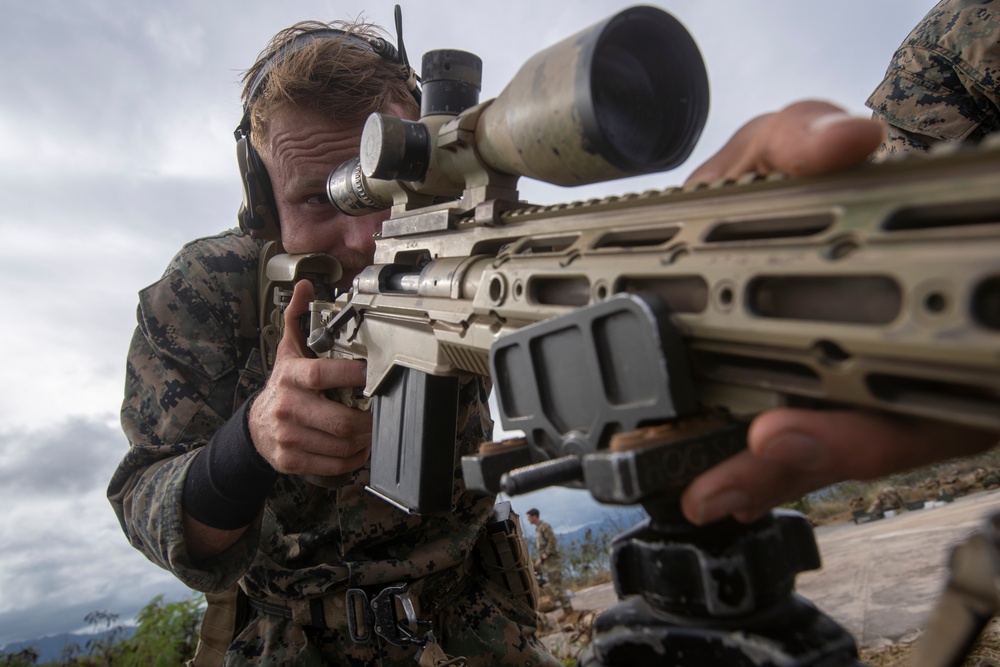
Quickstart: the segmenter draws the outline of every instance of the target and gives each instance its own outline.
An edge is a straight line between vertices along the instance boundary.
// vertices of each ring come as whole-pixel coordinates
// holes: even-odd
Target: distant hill
[[[560,546],[565,549],[584,542],[588,530],[592,532],[592,538],[603,540],[605,548],[610,549],[612,539],[617,535],[629,529],[646,518],[645,512],[636,506],[622,507],[601,506],[598,512],[585,512],[575,517],[575,527],[567,530],[558,524],[570,522],[560,517],[553,521],[553,528]],[[533,552],[535,541],[534,527],[525,519],[522,523],[526,540]]]
[[[38,654],[38,664],[57,661],[62,657],[66,648],[76,645],[84,652],[88,642],[105,639],[114,629],[102,632],[77,634],[71,633],[63,633],[35,639],[11,643],[4,646],[0,650],[7,654],[15,654],[27,648],[33,648]],[[123,639],[131,636],[134,631],[132,627],[125,627],[120,637]]]
[[[635,507],[626,507],[624,508],[615,508],[600,516],[598,520],[570,531],[557,532],[557,539],[561,542],[577,542],[583,540],[587,531],[591,530],[594,535],[604,534],[608,536],[610,547],[610,539],[645,519],[646,515],[644,511]]]

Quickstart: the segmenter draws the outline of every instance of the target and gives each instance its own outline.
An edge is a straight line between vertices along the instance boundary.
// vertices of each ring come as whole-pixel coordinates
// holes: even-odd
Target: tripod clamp
[[[525,493],[555,484],[586,488],[598,502],[623,505],[642,504],[650,519],[613,541],[611,566],[620,603],[596,618],[592,643],[579,661],[580,667],[648,665],[746,667],[860,667],[854,640],[844,629],[793,592],[796,574],[821,566],[811,523],[794,512],[776,512],[748,526],[729,520],[701,528],[688,523],[680,510],[680,494],[700,473],[745,449],[747,423],[697,403],[696,373],[680,332],[664,302],[655,294],[623,294],[526,327],[498,339],[491,350],[491,376],[503,379],[495,385],[504,429],[525,431],[526,438],[507,445],[494,443],[462,461],[466,485],[489,492]]]

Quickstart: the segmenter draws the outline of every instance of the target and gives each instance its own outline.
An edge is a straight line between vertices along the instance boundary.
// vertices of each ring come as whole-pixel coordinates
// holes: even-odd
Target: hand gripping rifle
[[[424,56],[422,117],[416,122],[374,113],[364,128],[360,158],[336,169],[327,185],[331,201],[346,214],[392,209],[376,242],[375,263],[358,274],[349,293],[312,304],[310,346],[318,355],[365,359],[374,423],[370,490],[410,513],[449,511],[458,379],[472,375],[492,378],[504,429],[524,431],[524,438],[487,445],[461,463],[467,486],[486,492],[522,493],[558,483],[586,489],[603,504],[642,504],[650,519],[615,540],[611,564],[620,604],[600,616],[584,665],[857,665],[851,636],[793,591],[796,573],[820,566],[811,526],[801,515],[779,511],[748,527],[729,520],[701,529],[686,523],[679,510],[679,494],[696,475],[743,448],[749,418],[777,405],[852,406],[1000,431],[1000,150],[986,146],[902,159],[813,179],[756,178],[552,206],[531,206],[519,201],[515,185],[521,175],[561,185],[576,185],[673,168],[689,156],[707,115],[708,85],[699,51],[686,30],[662,10],[635,6],[532,57],[497,98],[479,104],[480,60],[464,51],[433,51]],[[266,270],[279,288],[306,274],[338,273],[317,257],[278,255]]]

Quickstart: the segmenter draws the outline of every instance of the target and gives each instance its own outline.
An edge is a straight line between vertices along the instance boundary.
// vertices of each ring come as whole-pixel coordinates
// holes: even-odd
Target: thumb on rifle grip
[[[301,316],[309,312],[309,303],[314,300],[315,292],[313,285],[309,280],[299,280],[294,286],[292,296],[283,313],[284,321],[284,330],[279,347],[279,357],[285,349],[285,354],[292,353],[298,357],[304,357],[311,356],[306,353],[305,341],[305,334],[300,331],[299,323]]]

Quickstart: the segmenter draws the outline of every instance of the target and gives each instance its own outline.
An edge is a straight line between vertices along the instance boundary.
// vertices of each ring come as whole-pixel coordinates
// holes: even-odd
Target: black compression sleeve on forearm
[[[185,512],[198,521],[213,528],[232,530],[247,526],[258,514],[278,474],[256,449],[249,432],[248,419],[250,405],[255,397],[251,397],[216,433],[208,444],[196,454],[186,476],[183,492],[183,507]]]

